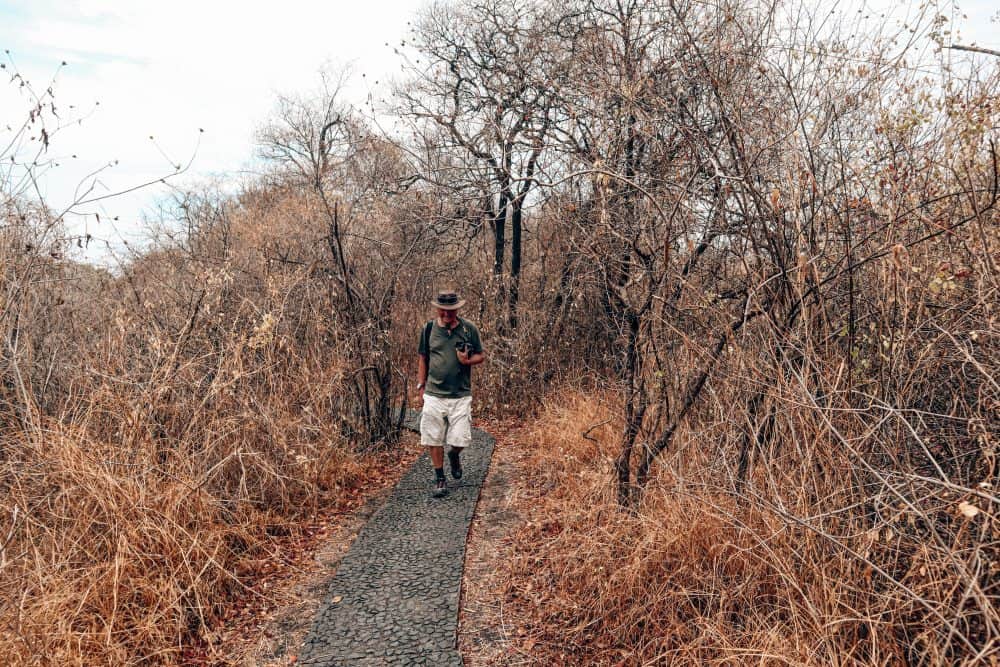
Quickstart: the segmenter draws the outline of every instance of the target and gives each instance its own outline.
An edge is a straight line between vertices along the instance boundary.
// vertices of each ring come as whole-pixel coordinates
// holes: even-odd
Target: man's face
[[[449,326],[454,325],[457,321],[457,310],[451,310],[439,308],[437,310],[438,316],[442,322]]]

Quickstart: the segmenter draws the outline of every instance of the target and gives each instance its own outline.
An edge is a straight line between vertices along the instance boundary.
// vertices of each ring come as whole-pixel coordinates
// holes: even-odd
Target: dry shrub
[[[528,492],[527,522],[514,539],[513,555],[501,573],[508,614],[526,635],[522,648],[540,664],[916,664],[975,663],[989,655],[990,611],[995,609],[998,532],[995,517],[966,518],[957,509],[965,494],[923,486],[894,498],[888,488],[861,484],[851,453],[833,435],[818,412],[794,408],[789,394],[777,428],[782,434],[768,464],[743,487],[733,474],[732,457],[718,444],[732,424],[732,409],[706,428],[686,433],[634,512],[619,509],[611,477],[621,426],[618,399],[566,390],[549,399],[540,418],[527,428],[521,440],[533,446],[532,475],[540,477]],[[870,514],[892,514],[871,528]],[[984,571],[966,572],[969,555]],[[983,646],[979,656],[967,644]]]
[[[157,415],[167,424],[182,416],[189,430],[178,440],[155,436],[148,404],[130,388],[105,384],[78,398],[86,406],[68,419],[41,418],[35,429],[5,439],[2,493],[5,529],[13,526],[0,573],[4,627],[0,640],[0,660],[5,664],[168,664],[176,662],[184,646],[212,627],[247,573],[240,564],[266,550],[272,537],[294,531],[296,522],[354,482],[361,471],[353,454],[319,420],[337,387],[331,375],[337,370],[300,368],[300,378],[261,378],[259,372],[242,375],[230,356],[231,385],[221,382],[225,396],[207,414],[196,396],[178,396],[185,380],[163,384],[174,394],[173,415]],[[265,379],[277,386],[250,387]]]
[[[0,664],[177,664],[188,646],[206,640],[234,595],[247,595],[254,560],[363,478],[363,458],[338,426],[346,373],[337,349],[327,341],[337,314],[326,307],[326,279],[317,280],[306,265],[272,266],[259,247],[267,209],[227,201],[196,213],[200,226],[183,243],[164,247],[137,258],[117,274],[53,258],[35,230],[10,222],[0,248],[4,260],[0,374]]]

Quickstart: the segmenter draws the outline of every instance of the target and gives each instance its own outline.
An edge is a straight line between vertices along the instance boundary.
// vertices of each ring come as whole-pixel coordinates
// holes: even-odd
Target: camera
[[[457,351],[467,354],[471,354],[473,350],[473,346],[469,342],[465,341],[456,341],[455,346]]]

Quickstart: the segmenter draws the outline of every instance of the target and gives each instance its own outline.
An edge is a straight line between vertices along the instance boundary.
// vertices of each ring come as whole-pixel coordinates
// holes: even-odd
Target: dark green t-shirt
[[[456,349],[456,343],[463,342],[469,343],[471,347],[470,355],[482,352],[482,348],[479,331],[473,324],[462,318],[458,318],[458,323],[454,329],[449,330],[440,326],[436,318],[421,329],[418,353],[427,358],[428,372],[425,393],[441,398],[457,398],[471,396],[471,366],[459,362]]]

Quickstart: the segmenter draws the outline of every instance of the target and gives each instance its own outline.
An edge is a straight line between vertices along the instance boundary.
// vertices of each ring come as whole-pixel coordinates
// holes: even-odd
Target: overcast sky
[[[318,85],[318,71],[327,61],[335,67],[350,65],[355,73],[350,97],[360,105],[368,94],[385,95],[385,79],[400,70],[392,46],[402,38],[407,22],[422,3],[414,0],[373,0],[366,2],[321,2],[294,0],[267,3],[223,0],[0,0],[0,49],[8,49],[16,67],[38,89],[43,91],[63,60],[69,64],[58,72],[55,89],[61,115],[68,118],[70,105],[88,116],[82,125],[68,128],[52,139],[52,154],[64,159],[41,182],[43,193],[56,210],[72,200],[75,187],[87,174],[116,159],[119,165],[100,174],[100,190],[118,191],[171,173],[174,164],[185,164],[194,156],[190,171],[172,182],[182,185],[235,174],[252,167],[254,131],[272,112],[276,92],[304,92]],[[102,216],[99,224],[94,216],[70,218],[70,224],[120,248],[121,237],[137,240],[139,217],[165,189],[157,187],[85,208]],[[0,80],[0,126],[21,121],[27,108],[16,87],[6,84],[6,76]]]
[[[56,97],[65,118],[70,104],[89,116],[81,126],[68,128],[54,138],[52,152],[61,162],[41,183],[43,194],[56,210],[72,201],[74,188],[87,174],[116,159],[118,165],[100,174],[101,191],[118,191],[171,173],[174,164],[185,164],[194,157],[191,169],[175,182],[184,186],[217,177],[231,179],[252,167],[254,130],[269,116],[277,92],[304,92],[315,86],[323,63],[352,64],[355,74],[349,96],[359,106],[370,93],[377,98],[386,95],[385,81],[399,72],[400,59],[392,52],[423,0],[314,1],[290,0],[269,3],[223,0],[0,0],[0,50],[7,49],[18,70],[42,91],[57,70]],[[86,231],[120,249],[123,238],[136,242],[141,216],[164,191],[161,186],[89,206],[84,212],[101,214],[100,224],[93,215],[69,218],[73,231]],[[991,22],[999,7],[990,0],[962,3],[962,11],[969,15],[962,41],[1000,49],[1000,25]],[[9,123],[20,123],[25,101],[3,76],[0,80],[0,130]],[[99,243],[88,254],[95,259],[105,252]],[[906,5],[879,0],[878,5]]]

